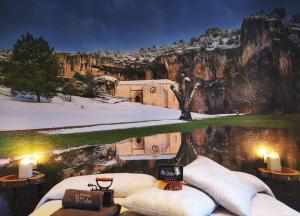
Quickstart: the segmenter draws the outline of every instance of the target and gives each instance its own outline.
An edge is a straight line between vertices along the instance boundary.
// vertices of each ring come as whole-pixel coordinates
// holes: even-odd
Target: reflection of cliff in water
[[[238,170],[245,171],[250,168],[254,169],[258,168],[252,165],[257,161],[258,157],[257,151],[261,146],[271,151],[275,151],[280,155],[283,165],[295,169],[300,167],[300,142],[299,138],[300,134],[297,134],[297,128],[281,129],[240,128],[222,127],[209,127],[207,128],[200,128],[195,130],[192,134],[193,145],[198,154],[206,156],[223,165],[233,170]]]
[[[71,152],[64,153],[55,158],[56,161],[61,161],[65,166],[67,168],[62,170],[62,177],[65,178],[71,176],[78,175],[95,174],[105,172],[142,172],[153,173],[151,170],[155,167],[156,161],[172,161],[173,158],[176,158],[182,142],[181,133],[169,133],[167,134],[160,134],[144,137],[130,138],[114,144],[97,146],[93,146]]]
[[[258,157],[257,152],[259,147],[263,146],[271,151],[275,151],[279,153],[283,165],[295,169],[300,167],[299,135],[297,133],[297,129],[260,129],[242,128],[220,127],[210,127],[206,128],[201,128],[189,133],[179,133],[161,134],[145,137],[131,138],[114,144],[88,147],[80,150],[64,153],[54,159],[62,162],[65,168],[62,172],[63,178],[75,175],[95,174],[105,172],[142,172],[151,174],[155,174],[156,165],[160,163],[173,163],[185,165],[191,162],[199,155],[204,155],[225,166],[233,170],[245,171],[254,173],[257,169],[257,163]]]

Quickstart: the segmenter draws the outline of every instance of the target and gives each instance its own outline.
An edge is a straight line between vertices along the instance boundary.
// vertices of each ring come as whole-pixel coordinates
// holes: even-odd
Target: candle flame
[[[268,154],[268,157],[273,158],[278,158],[280,156],[275,152],[270,152],[272,153]]]
[[[37,162],[41,157],[41,155],[39,154],[34,154],[32,155],[24,155],[20,157],[20,163],[23,164],[27,164],[31,163],[33,164],[37,164]]]
[[[258,153],[260,156],[265,156],[267,153],[266,149],[264,147],[260,147],[262,148],[259,148]]]
[[[271,158],[279,157],[279,154],[272,149],[268,147],[265,146],[261,146],[256,149],[257,153],[257,155],[259,155],[261,157],[273,157]]]
[[[28,164],[33,163],[31,164],[35,163],[35,161],[27,158],[22,158],[24,159],[21,159],[20,163],[26,165],[24,164]]]

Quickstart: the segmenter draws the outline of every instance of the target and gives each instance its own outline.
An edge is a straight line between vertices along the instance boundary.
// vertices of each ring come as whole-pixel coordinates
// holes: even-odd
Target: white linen
[[[170,191],[162,190],[156,187],[152,187],[141,190],[134,193],[125,198],[122,202],[121,205],[130,210],[144,215],[155,216],[166,216],[170,215],[175,216],[206,216],[212,213],[217,206],[217,205],[211,198],[201,191],[192,187],[185,185],[184,184],[182,190],[176,191]]]
[[[136,192],[141,199],[134,199],[135,204],[140,205],[142,209],[145,206],[158,206],[156,209],[160,210],[162,205],[167,205],[167,209],[169,208],[181,215],[193,215],[181,209],[191,209],[189,205],[191,196],[195,195],[194,200],[200,199],[208,201],[208,209],[203,208],[203,202],[206,206],[205,202],[199,201],[195,204],[192,200],[192,212],[201,205],[201,208],[196,215],[200,215],[206,211],[211,207],[210,202],[211,198],[200,190],[184,185],[185,190],[181,191],[162,191],[155,187],[156,179],[150,175],[126,173],[109,173],[105,174],[91,175],[73,177],[66,179],[54,186],[41,200],[34,211],[30,216],[43,216],[49,215],[62,207],[61,200],[66,189],[74,189],[89,190],[86,184],[95,182],[95,177],[110,177],[114,179],[112,187],[115,191],[115,202],[122,205],[122,211],[124,216],[129,215],[139,215],[124,208],[126,199],[119,199],[116,197],[125,197]],[[233,216],[232,210],[221,203],[228,202],[233,207],[239,206],[241,201],[245,200],[244,193],[249,192],[238,184],[244,184],[246,188],[251,187],[250,192],[254,191],[268,193],[266,194],[256,194],[249,204],[251,210],[249,216],[269,216],[274,215],[295,216],[300,214],[283,203],[275,199],[273,194],[269,187],[262,181],[256,177],[246,173],[231,171],[219,165],[207,158],[200,157],[185,168],[184,169],[184,179],[191,174],[192,183],[196,183],[200,175],[205,183],[204,191],[210,187],[211,195],[215,201],[227,208],[226,210],[219,206],[211,215],[216,216]],[[162,215],[169,209],[163,212],[158,212]],[[238,192],[232,192],[232,190],[238,190]],[[214,209],[217,205],[214,201]],[[164,203],[172,203],[169,206]],[[171,193],[179,194],[175,196]],[[191,181],[185,181],[187,182],[191,184]],[[142,204],[148,200],[148,203]],[[242,188],[242,193],[239,192]],[[189,189],[189,192],[184,191]]]
[[[272,216],[276,215],[285,216],[299,216],[300,214],[283,203],[272,197],[266,194],[258,193],[251,201],[251,216]],[[30,216],[48,216],[50,215],[62,207],[61,200],[52,200],[47,202],[35,210]],[[232,213],[222,208],[217,208],[210,216],[235,216]],[[136,216],[141,214],[131,212],[122,206],[121,211],[121,216]],[[122,205],[123,198],[115,198],[114,201]]]
[[[251,200],[256,193],[255,189],[250,183],[244,182],[236,175],[231,171],[208,158],[203,156],[198,156],[198,158],[188,165],[184,167],[183,176],[184,174],[184,181],[188,184],[193,186],[207,193],[219,204],[228,210],[237,215],[243,216],[246,215],[250,215],[251,205]]]
[[[114,197],[119,198],[125,197],[133,193],[138,190],[150,187],[155,184],[156,180],[153,176],[148,175],[144,174],[122,173],[104,173],[106,174],[89,175],[72,177],[65,179],[56,185],[41,199],[36,208],[37,208],[49,200],[60,200],[62,199],[66,189],[90,190],[91,188],[87,187],[88,183],[92,183],[95,184],[95,177],[104,177],[113,178],[113,183],[110,189],[114,189]]]
[[[267,185],[261,180],[255,176],[244,172],[232,171],[232,172],[240,178],[241,178],[241,180],[250,184],[255,188],[257,192],[265,193],[273,197],[275,197],[272,191],[269,187],[268,185]]]
[[[274,216],[278,215],[283,216],[300,216],[300,213],[291,208],[285,204],[270,196],[266,194],[259,193],[252,199],[251,208],[251,216],[260,216],[258,215],[265,216]]]
[[[62,200],[51,200],[41,205],[32,212],[29,216],[48,216],[50,215],[62,207]]]

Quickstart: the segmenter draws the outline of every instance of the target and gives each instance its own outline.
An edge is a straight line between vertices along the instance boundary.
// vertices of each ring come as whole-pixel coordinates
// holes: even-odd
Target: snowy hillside
[[[79,97],[73,97],[72,102],[67,102],[62,96],[58,96],[51,99],[51,103],[46,103],[24,102],[19,100],[25,100],[34,99],[34,96],[10,96],[8,89],[0,88],[0,116],[1,122],[0,127],[0,131],[16,130],[37,129],[54,128],[65,127],[82,126],[82,128],[68,129],[57,133],[67,133],[95,131],[104,130],[147,126],[178,123],[184,121],[179,121],[180,111],[176,110],[122,101],[115,99],[104,103],[98,99],[91,99]],[[213,116],[193,113],[193,118],[208,118]],[[123,124],[125,123],[132,123],[130,124]],[[93,127],[86,127],[93,125]]]
[[[95,53],[91,53],[88,55],[93,55],[97,59],[104,62],[107,61],[111,61],[122,66],[130,64],[141,64],[155,61],[157,57],[173,53],[181,54],[186,51],[195,50],[204,50],[211,51],[217,49],[231,49],[236,48],[240,46],[240,29],[233,29],[223,30],[216,28],[209,28],[206,33],[198,37],[194,37],[189,41],[182,41],[172,43],[174,44],[165,45],[158,47],[146,48],[142,48],[138,51],[134,52],[106,51],[99,51]],[[83,53],[74,53],[73,56],[80,55]]]

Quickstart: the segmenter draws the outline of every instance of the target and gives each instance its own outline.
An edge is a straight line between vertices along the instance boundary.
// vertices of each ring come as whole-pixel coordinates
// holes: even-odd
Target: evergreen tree
[[[87,81],[87,80],[86,76],[82,75],[78,72],[76,72],[73,76],[73,78],[79,81],[86,83]]]
[[[87,85],[84,95],[85,97],[89,97],[92,98],[96,96],[96,91],[95,93],[96,85],[94,81],[94,78],[92,74],[87,74],[86,77],[86,85]]]
[[[69,102],[73,101],[72,100],[72,95],[77,95],[79,93],[77,89],[72,81],[73,80],[68,80],[70,81],[65,81],[64,85],[62,89],[62,93],[66,95],[69,95]]]
[[[40,96],[51,97],[56,95],[58,87],[61,83],[59,64],[54,54],[54,49],[49,47],[48,42],[41,37],[39,38],[35,38],[29,33],[24,34],[17,41],[13,48],[12,55],[9,63],[7,76],[6,77],[6,82],[10,88],[15,91],[30,93],[37,95],[37,102],[40,102]]]

